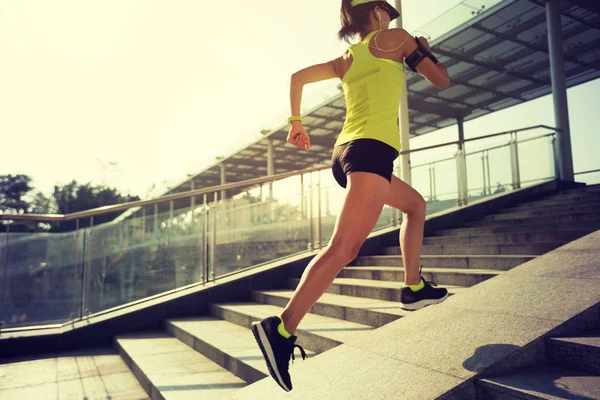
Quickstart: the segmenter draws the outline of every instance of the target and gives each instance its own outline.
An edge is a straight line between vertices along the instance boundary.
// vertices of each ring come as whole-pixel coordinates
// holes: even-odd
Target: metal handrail
[[[154,199],[129,202],[110,206],[105,206],[84,211],[67,214],[0,214],[0,220],[32,220],[44,222],[62,221],[66,221],[94,216],[126,210],[135,207],[140,207],[189,198],[226,190],[235,189],[241,187],[258,185],[266,183],[273,182],[295,176],[314,172],[329,168],[329,166],[319,166],[297,171],[292,171],[271,176],[263,177],[232,183],[168,195]]]
[[[513,133],[517,133],[530,130],[542,128],[552,130],[556,132],[560,132],[560,129],[555,128],[544,125],[537,125],[529,127],[492,134],[474,138],[469,139],[465,139],[463,143],[467,143],[473,141],[481,140]],[[455,141],[442,144],[436,145],[415,149],[408,150],[400,152],[401,155],[408,154],[421,151],[433,149],[450,145],[458,145],[461,141]]]
[[[412,166],[412,169],[430,165],[435,163],[435,164],[447,161],[453,160],[457,157],[453,156],[454,157],[450,157],[434,161],[424,162],[426,163],[419,164]],[[470,156],[484,152],[494,150],[505,147],[510,145],[510,143],[504,144],[485,149],[467,153],[466,152],[465,156]],[[534,140],[541,139],[541,138],[553,136],[556,133],[550,133],[526,139],[525,140],[517,141],[517,143],[525,143]],[[489,138],[489,136],[485,137],[480,138]],[[438,147],[443,145],[435,145]],[[452,142],[451,144],[457,144]],[[480,139],[479,137],[475,139]],[[464,141],[467,142],[467,140]]]
[[[595,173],[600,172],[600,169],[595,169],[597,170],[591,170],[585,171],[574,173],[574,175],[580,175],[584,174]]]
[[[260,185],[292,177],[320,171],[330,168],[329,164],[300,170],[292,171],[275,175],[251,179],[243,181],[204,188],[168,195],[153,199],[136,201],[101,207],[83,211],[67,214],[0,214],[0,220],[36,221],[41,222],[54,222],[75,220],[110,213],[121,211],[136,207],[140,207],[152,205],[199,196],[212,193],[250,186]],[[464,140],[464,143],[515,133],[542,128],[549,129],[556,132],[560,130],[543,124],[529,127],[492,134]],[[437,145],[403,151],[399,154],[407,154],[453,145],[457,145],[461,141],[453,141]]]

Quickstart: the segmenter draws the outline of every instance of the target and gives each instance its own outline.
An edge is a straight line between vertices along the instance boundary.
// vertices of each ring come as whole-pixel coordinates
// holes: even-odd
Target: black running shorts
[[[393,162],[398,156],[397,150],[385,143],[378,140],[370,139],[357,139],[334,147],[332,158],[332,168],[333,176],[341,187],[346,188],[347,184],[347,175],[353,172],[367,172],[376,174],[382,176],[391,183],[391,179],[393,172]]]

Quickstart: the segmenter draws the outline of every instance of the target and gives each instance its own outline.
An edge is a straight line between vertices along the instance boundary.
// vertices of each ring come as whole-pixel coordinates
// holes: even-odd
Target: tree
[[[56,212],[56,207],[53,198],[49,197],[38,191],[35,194],[30,204],[29,211],[34,214],[52,214]]]
[[[27,212],[29,208],[29,204],[23,197],[32,189],[31,182],[31,178],[25,175],[12,175],[0,175],[0,211],[3,213],[10,213],[15,214]]]
[[[0,175],[0,213],[16,214],[23,213],[46,214],[68,214],[114,204],[140,200],[139,196],[123,195],[116,189],[105,186],[93,186],[89,183],[79,185],[75,180],[65,185],[55,185],[52,196],[48,197],[40,191],[33,192],[30,176],[24,175]],[[48,230],[48,224],[39,224],[35,222],[14,222],[11,226],[11,231],[27,231]],[[52,225],[51,231],[66,231],[75,229],[76,221],[67,221]],[[116,217],[120,212],[99,215],[93,219],[95,225],[110,221]],[[89,217],[80,221],[80,227],[89,226]]]
[[[123,195],[116,189],[104,186],[93,186],[89,183],[80,185],[75,180],[63,186],[55,186],[53,195],[58,214],[68,214],[80,211],[84,211],[104,206],[113,205],[128,202],[141,200],[138,196]],[[112,220],[122,212],[112,212],[94,217],[94,225],[98,225]],[[67,231],[76,229],[76,221],[66,221],[58,224],[52,231]],[[90,218],[85,218],[80,220],[80,228],[86,227],[90,226]]]

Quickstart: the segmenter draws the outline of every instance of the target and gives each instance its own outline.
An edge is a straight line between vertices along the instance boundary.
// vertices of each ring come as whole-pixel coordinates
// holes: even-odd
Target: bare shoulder
[[[412,36],[405,29],[401,28],[393,28],[382,31],[378,34],[377,40],[378,44],[381,48],[388,49],[392,49],[396,48],[400,46],[403,53],[405,53],[405,50],[412,44],[411,41]]]

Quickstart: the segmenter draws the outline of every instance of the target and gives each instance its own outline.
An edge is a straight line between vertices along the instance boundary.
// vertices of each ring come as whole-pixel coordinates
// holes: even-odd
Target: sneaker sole
[[[430,305],[433,305],[438,304],[442,302],[448,298],[449,294],[447,293],[443,298],[437,299],[427,299],[423,300],[413,303],[408,304],[400,303],[401,310],[402,309],[408,311],[415,311]]]
[[[251,329],[256,341],[260,348],[264,358],[267,362],[267,366],[271,375],[284,390],[288,392],[291,391],[283,381],[279,372],[276,362],[274,354],[267,337],[265,330],[259,322],[255,322],[251,324]]]

